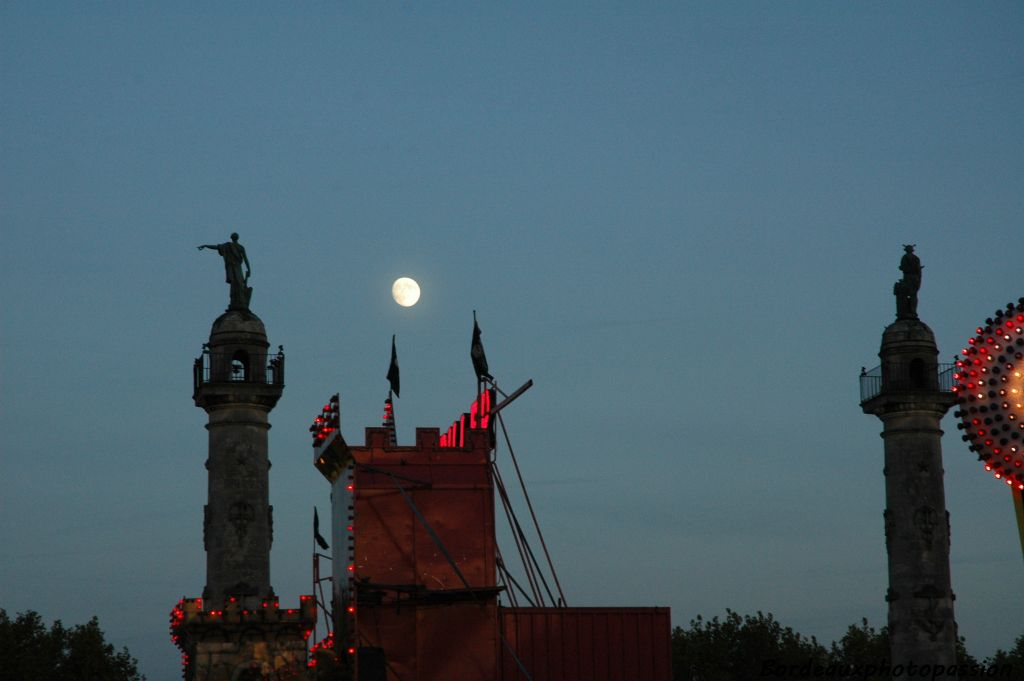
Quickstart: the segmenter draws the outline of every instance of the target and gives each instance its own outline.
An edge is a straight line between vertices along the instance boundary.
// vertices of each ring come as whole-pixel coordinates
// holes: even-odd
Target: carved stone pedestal
[[[238,602],[230,602],[224,610],[203,610],[203,599],[183,599],[172,612],[171,619],[172,638],[182,651],[183,674],[185,681],[251,681],[305,679],[307,670],[307,642],[316,620],[316,606],[312,596],[301,596],[299,609],[281,610],[276,602],[265,602],[256,610],[243,609]]]

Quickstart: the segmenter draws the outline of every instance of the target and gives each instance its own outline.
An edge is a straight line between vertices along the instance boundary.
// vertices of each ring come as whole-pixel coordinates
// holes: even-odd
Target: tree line
[[[850,626],[844,636],[826,647],[813,636],[807,637],[779,623],[771,613],[742,616],[727,608],[725,616],[706,619],[699,615],[685,628],[676,626],[671,633],[673,677],[675,681],[750,681],[754,679],[785,680],[811,678],[864,679],[896,678],[894,670],[884,668],[890,654],[886,628],[876,629],[865,620]],[[0,608],[0,676],[6,681],[146,681],[137,668],[137,662],[125,647],[118,651],[106,641],[95,616],[87,624],[66,628],[58,619],[48,629],[37,612],[25,611],[12,618]],[[1024,634],[1020,635],[1010,651],[1001,650],[980,661],[968,652],[963,637],[957,643],[957,675],[960,679],[989,678],[1024,681]],[[320,681],[349,678],[346,669],[321,658]],[[918,678],[954,678],[946,675],[937,676],[917,674]],[[913,678],[907,669],[902,676]]]
[[[125,648],[118,652],[106,640],[95,616],[88,623],[67,628],[58,619],[48,629],[39,614],[33,611],[24,611],[12,620],[4,609],[0,609],[0,677],[7,681],[146,681],[138,671],[137,662]]]
[[[813,636],[807,637],[779,623],[771,613],[742,616],[727,608],[725,616],[706,619],[699,615],[685,628],[676,626],[671,634],[674,681],[748,681],[754,679],[848,679],[939,678],[948,679],[993,678],[1024,681],[1024,634],[1018,637],[1011,651],[998,650],[991,657],[980,660],[968,653],[963,636],[958,638],[956,673],[952,675],[932,669],[922,675],[920,667],[916,670],[893,668],[890,662],[888,633],[885,627],[874,629],[865,618],[857,625],[851,625],[839,640],[826,647]]]

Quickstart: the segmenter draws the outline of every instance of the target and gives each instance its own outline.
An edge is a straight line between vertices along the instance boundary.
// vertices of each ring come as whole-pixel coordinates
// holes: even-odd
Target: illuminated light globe
[[[1016,490],[1024,490],[1024,297],[1016,305],[1010,304],[978,328],[956,363],[953,391],[957,394],[959,409],[954,415],[961,419],[958,428],[964,431],[963,439],[978,456],[987,471]]]

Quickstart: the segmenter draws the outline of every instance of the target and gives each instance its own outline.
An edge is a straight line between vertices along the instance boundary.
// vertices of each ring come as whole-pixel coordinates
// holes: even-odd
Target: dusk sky
[[[271,498],[276,516],[271,578],[284,606],[310,590],[311,512],[329,508],[328,484],[313,467],[307,425],[331,393],[341,392],[343,435],[353,444],[380,421],[392,335],[396,333],[403,391],[396,407],[400,443],[410,444],[416,426],[446,427],[475,396],[469,350],[474,308],[492,371],[507,392],[532,377],[536,384],[504,414],[570,605],[670,606],[677,626],[701,614],[771,612],[785,625],[829,643],[862,618],[886,624],[881,422],[859,410],[858,372],[876,365],[881,332],[896,317],[892,289],[904,243],[914,243],[925,267],[919,311],[949,362],[981,321],[1024,294],[1020,242],[1024,221],[1024,4],[1017,2],[567,3],[122,3],[4,2],[0,13],[0,607],[77,624],[97,614],[110,642],[130,649],[150,681],[180,679],[179,653],[168,638],[168,613],[179,598],[200,596],[206,578],[201,523],[206,494],[206,414],[192,404],[192,363],[229,298],[221,260],[196,245],[224,242],[237,230],[252,262],[252,308],[287,354],[286,389],[270,418]],[[949,414],[943,443],[956,617],[971,653],[983,658],[1024,632],[1019,584],[1024,571],[1009,492],[967,451]],[[391,282],[410,275],[423,287],[419,305],[402,309],[390,299]]]

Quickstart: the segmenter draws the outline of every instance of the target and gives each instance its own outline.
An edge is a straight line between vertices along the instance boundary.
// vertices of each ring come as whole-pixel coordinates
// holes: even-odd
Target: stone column
[[[184,681],[245,681],[253,679],[306,679],[308,642],[316,624],[317,606],[312,595],[300,595],[298,607],[282,607],[270,584],[270,550],[273,537],[272,507],[269,503],[268,417],[284,390],[284,349],[270,355],[263,321],[245,307],[233,307],[214,321],[208,343],[193,365],[194,403],[208,414],[207,503],[204,508],[203,539],[207,557],[206,585],[201,598],[184,598],[172,609],[170,621],[171,637],[182,653],[182,669]]]
[[[248,311],[230,310],[215,321],[207,348],[205,371],[197,380],[194,400],[208,414],[209,454],[206,464],[208,472],[208,502],[204,509],[204,544],[207,554],[207,579],[204,597],[210,608],[221,608],[233,598],[244,607],[255,609],[274,597],[270,583],[269,556],[272,538],[272,508],[269,503],[268,416],[283,391],[283,371],[268,370],[267,343],[264,326],[257,316]],[[269,359],[283,362],[283,354]]]
[[[886,493],[885,532],[888,561],[889,588],[886,594],[892,665],[953,665],[956,661],[956,637],[949,563],[950,533],[944,494],[940,420],[956,399],[948,387],[940,384],[938,352],[931,329],[918,319],[899,319],[885,330],[879,355],[882,361],[879,372],[861,377],[873,379],[861,405],[865,413],[878,416],[883,424]]]

